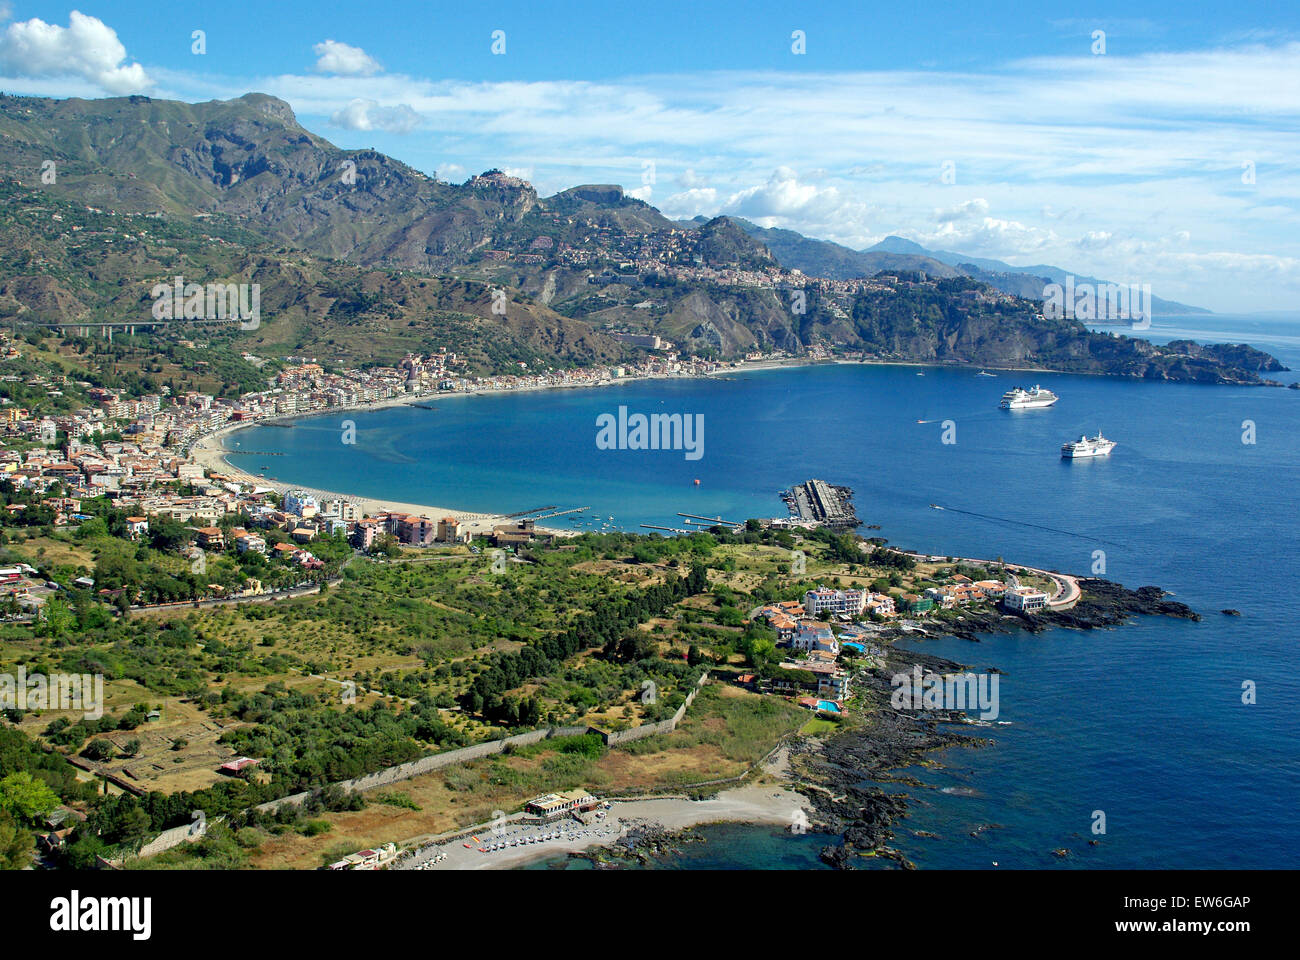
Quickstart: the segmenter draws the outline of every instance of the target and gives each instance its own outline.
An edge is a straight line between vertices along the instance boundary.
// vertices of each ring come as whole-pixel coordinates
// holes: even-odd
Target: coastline
[[[239,432],[271,422],[285,423],[319,417],[376,411],[423,401],[463,399],[479,396],[493,396],[554,390],[593,389],[649,380],[700,379],[744,371],[806,366],[832,362],[792,358],[787,360],[760,361],[749,365],[696,375],[656,374],[622,377],[577,384],[538,384],[512,388],[499,388],[441,393],[420,393],[382,399],[362,404],[335,407],[257,420],[228,423],[194,440],[188,449],[188,458],[202,466],[211,475],[284,494],[287,490],[307,490],[318,498],[339,498],[355,503],[369,516],[388,511],[427,516],[434,519],[444,516],[455,516],[465,529],[476,534],[490,533],[494,525],[512,522],[506,515],[492,512],[465,510],[429,504],[419,504],[307,486],[254,475],[228,461],[227,455],[236,452],[226,448],[225,440]],[[580,531],[539,525],[538,531],[557,536],[576,536]]]
[[[224,439],[245,428],[257,426],[257,421],[225,426],[196,440],[190,450],[190,459],[204,467],[212,477],[221,477],[259,489],[270,489],[281,495],[290,490],[306,490],[319,499],[342,499],[356,504],[368,516],[391,512],[423,516],[436,520],[445,516],[455,516],[464,528],[474,534],[489,534],[494,525],[510,523],[510,519],[501,514],[461,510],[440,506],[404,502],[306,486],[254,475],[226,461]],[[570,536],[572,532],[552,528],[539,527],[543,532]],[[391,402],[384,402],[385,407],[395,405]],[[345,408],[352,411],[362,408]]]
[[[511,522],[505,514],[488,511],[465,510],[439,505],[412,503],[284,482],[276,479],[256,476],[228,461],[225,439],[243,430],[273,422],[285,423],[319,417],[369,412],[434,400],[442,401],[556,390],[594,389],[642,381],[682,379],[727,379],[739,374],[825,365],[854,365],[954,368],[965,365],[909,361],[793,357],[749,362],[698,374],[644,374],[599,380],[587,383],[534,384],[517,387],[499,387],[468,391],[416,393],[347,406],[332,407],[258,420],[224,424],[216,430],[199,437],[189,445],[188,456],[207,471],[234,481],[283,493],[292,489],[307,490],[318,497],[339,498],[356,503],[368,516],[390,511],[431,517],[454,516],[473,534],[491,533],[492,526]],[[577,530],[540,526],[537,530],[557,537],[577,535]],[[998,368],[1001,372],[1050,373],[1060,372],[1038,367]]]
[[[444,853],[446,857],[430,869],[447,870],[490,870],[513,869],[561,854],[578,854],[615,846],[623,838],[643,832],[672,835],[690,828],[719,823],[733,823],[790,827],[812,813],[812,805],[807,798],[782,785],[751,783],[725,790],[706,800],[693,800],[682,797],[612,800],[605,821],[565,838],[482,853],[477,843],[466,848],[463,830],[456,838],[422,847],[419,854],[401,864],[401,869],[420,869],[419,864]],[[552,830],[555,826],[527,828],[512,822],[504,835]],[[491,827],[487,826],[479,839],[491,843]]]

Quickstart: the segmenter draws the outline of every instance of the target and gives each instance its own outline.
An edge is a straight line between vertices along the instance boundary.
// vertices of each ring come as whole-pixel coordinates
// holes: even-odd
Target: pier
[[[681,534],[688,534],[692,532],[691,530],[642,523],[640,527],[648,529],[671,532]]]
[[[852,506],[852,490],[847,487],[833,485],[818,479],[811,479],[793,488],[785,498],[792,514],[804,521],[812,521],[831,527],[855,527],[860,523]]]
[[[539,513],[558,509],[558,505],[548,505],[507,514],[504,515],[506,519],[510,519],[527,516]]]
[[[588,505],[583,507],[559,510],[534,517],[534,521],[538,521],[571,514],[581,513],[591,509]]]
[[[720,525],[738,527],[744,526],[743,523],[734,521],[724,520],[719,517],[708,517],[683,513],[676,514],[680,517],[687,518],[689,523],[691,520],[700,521],[706,521],[710,525]]]

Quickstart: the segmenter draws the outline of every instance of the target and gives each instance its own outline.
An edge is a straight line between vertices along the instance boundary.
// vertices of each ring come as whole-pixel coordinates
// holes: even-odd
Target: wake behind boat
[[[1048,407],[1056,403],[1059,398],[1053,392],[1036,385],[1028,390],[1018,387],[1008,391],[1002,397],[1000,404],[1001,409],[1019,409]]]
[[[1104,438],[1100,431],[1095,438],[1081,437],[1079,441],[1068,442],[1062,445],[1061,456],[1065,459],[1076,459],[1108,456],[1116,445],[1115,441]]]

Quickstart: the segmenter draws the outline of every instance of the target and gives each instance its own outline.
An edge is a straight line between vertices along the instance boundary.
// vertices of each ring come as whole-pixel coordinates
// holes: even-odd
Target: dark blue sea
[[[259,426],[236,436],[243,448],[291,454],[274,458],[234,455],[236,465],[285,481],[395,500],[499,512],[589,506],[586,521],[635,531],[644,523],[681,528],[684,513],[738,520],[786,515],[777,492],[812,476],[851,486],[859,516],[894,544],[946,555],[997,557],[1088,575],[1104,561],[1104,576],[1131,586],[1159,584],[1203,615],[1201,623],[1145,617],[1113,630],[924,641],[924,650],[965,663],[1000,668],[1001,726],[984,729],[996,742],[983,750],[953,749],[938,755],[944,769],[910,770],[926,784],[897,831],[897,846],[922,868],[1259,868],[1300,866],[1300,631],[1297,626],[1300,471],[1300,390],[1137,382],[1105,377],[1010,373],[980,378],[975,369],[826,365],[741,373],[718,379],[632,382],[605,388],[433,400],[434,410],[406,407],[346,415],[356,423],[356,444],[343,445],[339,415],[302,420],[292,429]],[[816,867],[821,839],[735,825],[708,829],[709,843],[690,846],[667,867]],[[598,450],[596,417],[629,412],[703,414],[703,456],[691,461],[684,451]],[[1147,337],[1248,341],[1300,372],[1300,321],[1215,315],[1157,320]],[[1050,409],[1006,413],[996,407],[1003,391],[1037,382],[1062,398]],[[1109,458],[1068,463],[1058,457],[1061,443],[1100,430],[1120,444]],[[1106,834],[1091,833],[1095,811],[1105,812]],[[1242,703],[1245,682],[1255,684],[1256,703]]]

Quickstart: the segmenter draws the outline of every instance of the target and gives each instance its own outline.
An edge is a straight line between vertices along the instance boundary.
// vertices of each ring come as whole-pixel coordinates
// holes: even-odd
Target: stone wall
[[[670,719],[618,732],[609,732],[586,726],[555,727],[537,730],[428,756],[336,784],[341,790],[349,792],[370,790],[425,774],[438,769],[502,753],[508,745],[525,746],[554,737],[574,736],[595,733],[608,745],[616,745],[672,732],[682,720],[708,676],[707,670],[700,677],[682,704]],[[141,849],[139,856],[150,856],[183,842],[190,836],[191,826],[184,825],[167,831]],[[311,797],[310,790],[258,805],[254,809],[264,813],[273,813],[288,805],[300,805]]]

